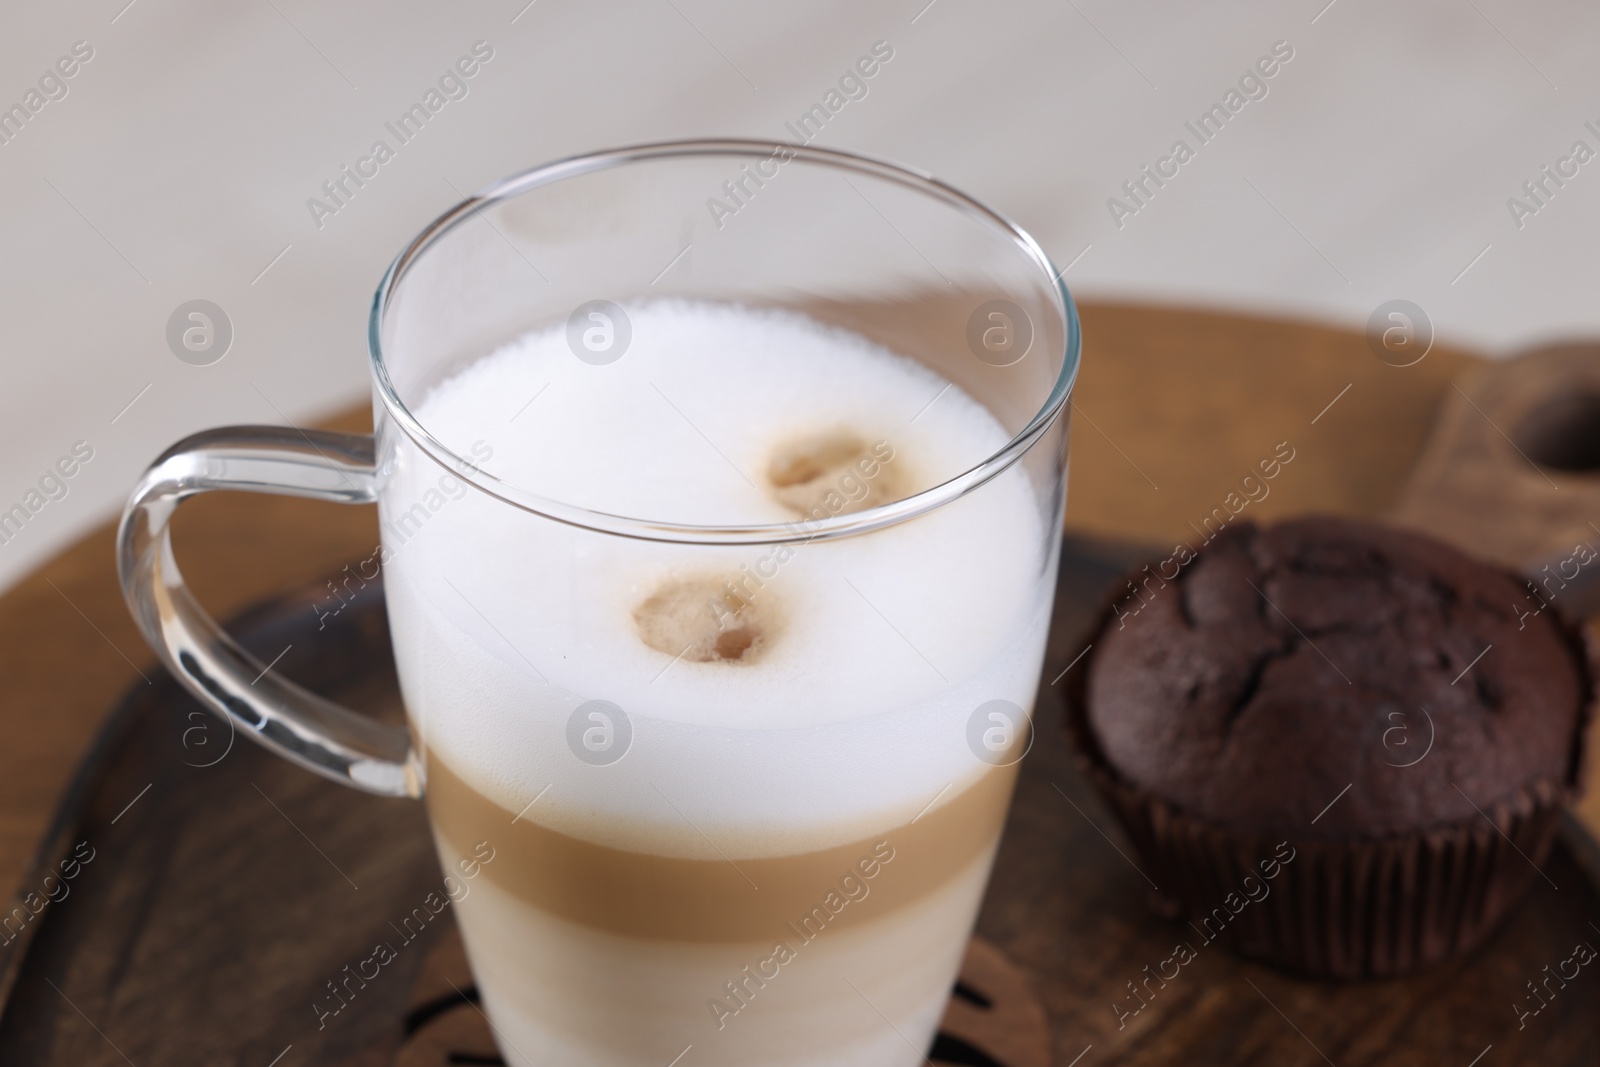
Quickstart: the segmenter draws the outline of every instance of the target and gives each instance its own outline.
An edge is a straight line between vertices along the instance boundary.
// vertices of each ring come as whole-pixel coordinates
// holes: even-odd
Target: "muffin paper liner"
[[[1298,837],[1239,831],[1195,817],[1123,779],[1105,760],[1088,720],[1086,693],[1092,651],[1068,682],[1066,724],[1079,766],[1110,806],[1135,847],[1142,870],[1158,888],[1157,911],[1184,918],[1199,937],[1253,959],[1309,975],[1347,979],[1392,976],[1442,961],[1484,942],[1537,878],[1554,842],[1564,804],[1572,794],[1582,760],[1582,737],[1594,702],[1586,704],[1568,780],[1542,779],[1483,810],[1485,815],[1408,834],[1360,839]],[[1593,661],[1577,632],[1568,627],[1584,676],[1584,692],[1593,691]],[[1110,616],[1109,606],[1089,638],[1096,638]]]

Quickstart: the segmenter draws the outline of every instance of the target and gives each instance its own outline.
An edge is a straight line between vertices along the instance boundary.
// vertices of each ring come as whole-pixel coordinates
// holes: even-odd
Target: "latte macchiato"
[[[909,1065],[921,1062],[947,998],[985,886],[1014,780],[1014,758],[985,759],[968,744],[974,710],[996,700],[1031,709],[1051,607],[1055,499],[1013,466],[972,494],[917,518],[858,536],[779,545],[683,544],[602,534],[516,509],[480,490],[440,493],[441,467],[392,429],[381,441],[388,602],[404,696],[425,770],[430,821],[447,867],[488,841],[497,856],[456,914],[504,1057],[519,1065]],[[814,520],[882,505],[943,483],[999,451],[1011,437],[989,410],[920,363],[793,311],[664,300],[629,306],[630,348],[605,365],[574,357],[564,326],[534,332],[465,364],[435,386],[414,412],[438,440],[518,489],[601,512],[707,526],[768,523],[802,534]]]

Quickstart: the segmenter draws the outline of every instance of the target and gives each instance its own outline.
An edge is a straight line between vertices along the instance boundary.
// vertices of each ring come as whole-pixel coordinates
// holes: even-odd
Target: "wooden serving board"
[[[389,923],[410,910],[439,880],[420,804],[368,797],[305,773],[228,732],[164,675],[134,689],[113,716],[69,793],[30,876],[34,885],[76,857],[64,896],[29,919],[0,951],[0,1063],[22,1067],[50,1064],[408,1065],[497,1062],[447,910],[320,1030],[315,1007],[328,982],[391,935]],[[972,1067],[1089,1067],[1099,1064],[1504,1064],[1535,1061],[1555,1067],[1600,1062],[1600,1014],[1592,1010],[1599,977],[1584,972],[1520,1031],[1512,1005],[1524,1003],[1524,983],[1568,958],[1577,942],[1600,944],[1600,894],[1564,851],[1507,926],[1477,953],[1405,979],[1345,985],[1302,980],[1242,962],[1146,907],[1147,890],[1106,810],[1074,771],[1062,737],[1058,681],[1102,595],[1140,551],[1106,543],[1068,539],[1039,710],[1039,737],[1025,762],[992,884],[933,1060]],[[381,598],[375,586],[318,632],[313,587],[252,612],[231,627],[256,654],[304,685],[379,716],[400,714]],[[1114,1006],[1132,1004],[1129,987],[1186,941],[1197,956],[1123,1027]]]

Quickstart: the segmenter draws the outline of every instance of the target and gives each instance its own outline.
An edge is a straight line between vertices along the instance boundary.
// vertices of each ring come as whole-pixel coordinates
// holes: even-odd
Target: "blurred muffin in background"
[[[1084,766],[1117,813],[1167,900],[1206,938],[1295,971],[1348,978],[1395,974],[1444,959],[1480,943],[1536,878],[1554,839],[1560,808],[1577,787],[1582,730],[1594,695],[1587,655],[1575,631],[1531,595],[1522,579],[1426,537],[1372,523],[1313,516],[1261,529],[1245,521],[1226,529],[1177,574],[1141,569],[1106,611],[1070,694],[1069,731]]]

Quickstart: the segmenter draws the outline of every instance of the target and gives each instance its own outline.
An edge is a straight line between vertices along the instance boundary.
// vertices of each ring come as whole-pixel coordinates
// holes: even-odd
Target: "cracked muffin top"
[[[1085,685],[1087,718],[1104,757],[1123,778],[1197,817],[1246,830],[1337,838],[1395,835],[1476,817],[1541,779],[1569,782],[1590,679],[1578,641],[1522,580],[1429,538],[1370,523],[1315,516],[1261,528],[1244,521],[1226,528],[1169,581],[1149,567],[1134,578],[1142,583],[1096,638]]]

